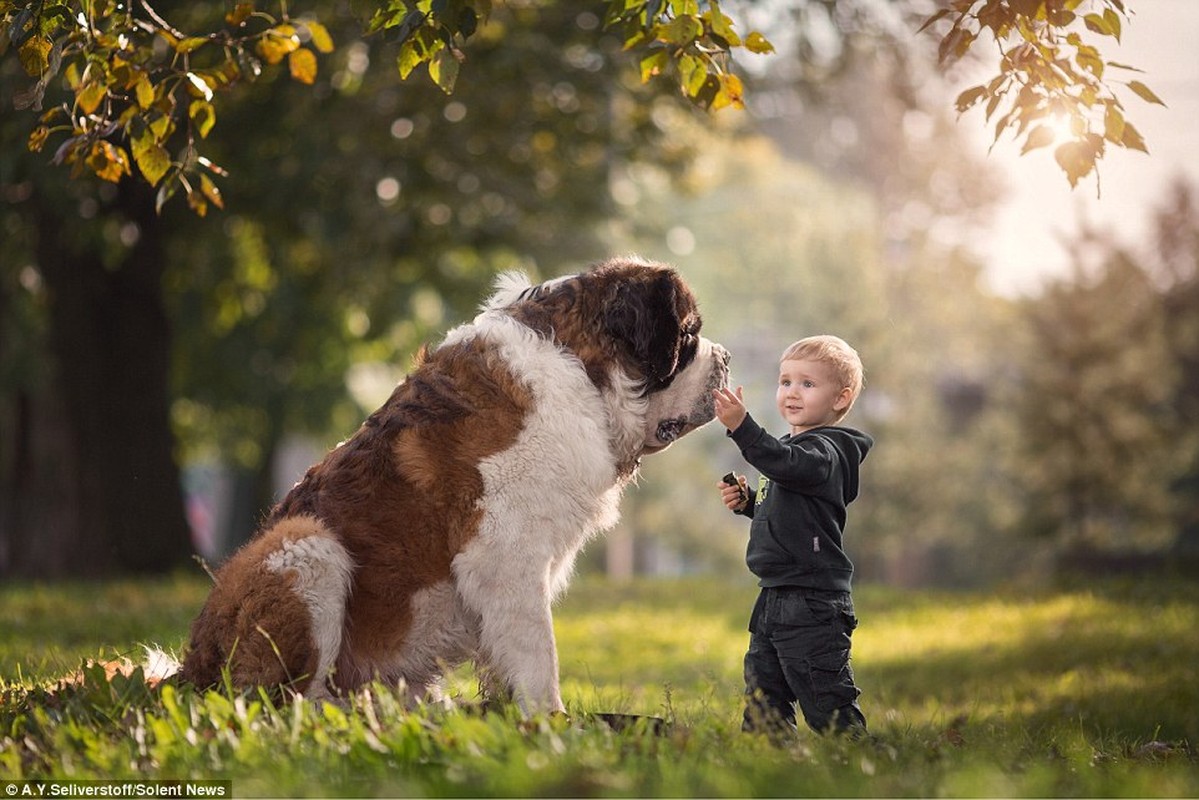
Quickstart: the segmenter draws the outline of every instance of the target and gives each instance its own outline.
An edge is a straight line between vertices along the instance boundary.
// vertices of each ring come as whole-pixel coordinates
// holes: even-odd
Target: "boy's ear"
[[[838,412],[846,410],[850,405],[853,398],[853,390],[849,387],[844,387],[834,401],[833,408]]]

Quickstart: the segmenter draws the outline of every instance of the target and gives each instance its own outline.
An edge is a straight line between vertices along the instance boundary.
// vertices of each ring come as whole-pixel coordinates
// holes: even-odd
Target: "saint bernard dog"
[[[193,625],[178,678],[199,686],[219,685],[279,687],[314,698],[334,697],[375,679],[404,687],[412,699],[437,695],[444,670],[474,660],[485,692],[516,700],[525,713],[563,711],[550,606],[566,586],[582,545],[617,522],[619,496],[638,470],[639,460],[714,419],[713,389],[727,385],[729,352],[700,335],[701,320],[694,295],[670,267],[633,257],[609,260],[579,274],[532,285],[522,274],[505,273],[475,319],[450,331],[441,344],[419,355],[412,372],[354,434],[311,468],[272,511],[258,534],[217,571],[210,595]]]

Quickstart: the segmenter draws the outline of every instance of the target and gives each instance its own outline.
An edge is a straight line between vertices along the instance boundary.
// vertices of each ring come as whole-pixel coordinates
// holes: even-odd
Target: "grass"
[[[207,588],[203,581],[180,578],[165,581],[0,588],[0,778],[112,778],[231,779],[239,796],[1059,796],[1199,797],[1199,584],[1111,583],[1057,590],[948,593],[864,587],[854,595],[862,623],[855,636],[855,666],[874,740],[858,742],[800,734],[782,746],[739,732],[744,624],[755,594],[752,585],[705,579],[610,584],[599,580],[579,580],[556,613],[563,691],[572,719],[521,720],[514,714],[435,708],[405,711],[387,687],[373,686],[345,707],[298,703],[276,706],[259,696],[169,688],[150,692],[142,682],[86,670],[81,685],[57,690],[54,683],[88,658],[136,655],[140,641],[178,648]],[[664,737],[640,728],[617,733],[585,718],[593,711],[656,715],[673,723]],[[464,672],[452,684],[469,699],[474,687]]]

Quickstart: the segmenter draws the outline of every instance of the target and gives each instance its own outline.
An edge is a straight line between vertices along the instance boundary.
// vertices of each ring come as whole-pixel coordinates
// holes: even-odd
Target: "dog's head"
[[[665,265],[634,257],[608,260],[581,274],[556,279],[534,286],[515,274],[502,277],[487,309],[503,308],[532,328],[548,333],[571,350],[580,359],[624,428],[636,421],[636,430],[629,427],[626,444],[634,457],[658,451],[714,418],[713,389],[727,384],[729,355],[724,348],[700,335],[702,321],[694,295],[676,271]]]
[[[604,310],[605,330],[624,350],[622,360],[629,372],[640,376],[646,404],[642,446],[642,453],[655,453],[714,418],[713,389],[727,385],[729,353],[721,346],[701,335],[702,320],[694,296],[677,272],[666,266],[636,259],[621,259],[603,264],[596,272],[619,275]]]

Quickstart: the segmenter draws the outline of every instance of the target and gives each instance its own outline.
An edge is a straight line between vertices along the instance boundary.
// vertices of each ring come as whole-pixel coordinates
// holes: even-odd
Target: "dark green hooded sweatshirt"
[[[741,513],[752,518],[746,561],[750,570],[757,576],[761,587],[787,586],[849,592],[854,566],[844,551],[843,540],[848,504],[858,496],[859,468],[873,444],[871,436],[848,427],[828,426],[775,439],[748,415],[737,430],[728,434],[740,449],[744,459],[760,473],[759,487],[750,491],[749,503]]]

